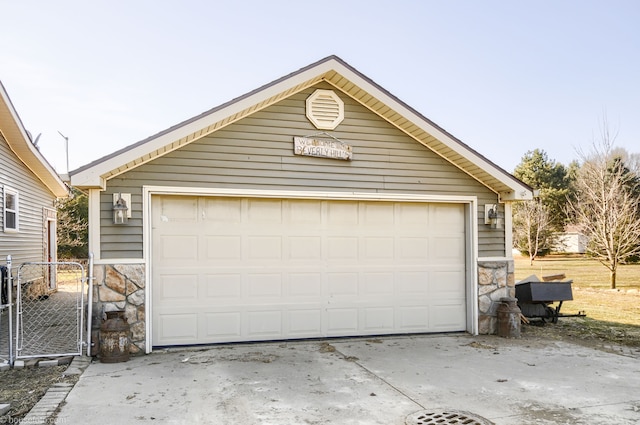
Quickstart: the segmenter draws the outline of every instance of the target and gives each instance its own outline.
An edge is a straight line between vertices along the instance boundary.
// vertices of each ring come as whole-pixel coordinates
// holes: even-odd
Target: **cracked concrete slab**
[[[475,337],[467,335],[418,336],[221,345],[209,347],[164,350],[116,364],[93,363],[86,369],[58,414],[59,423],[83,423],[91,411],[91,423],[99,424],[147,422],[182,424],[405,424],[408,417],[419,411],[440,409],[469,412],[497,425],[558,424],[630,424],[640,422],[640,367],[638,359],[558,341],[532,343],[489,336]]]

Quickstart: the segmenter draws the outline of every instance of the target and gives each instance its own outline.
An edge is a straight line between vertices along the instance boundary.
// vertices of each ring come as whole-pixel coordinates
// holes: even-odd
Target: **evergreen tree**
[[[571,197],[571,183],[575,176],[575,168],[578,164],[572,164],[568,170],[561,164],[549,159],[547,154],[544,150],[536,149],[526,153],[523,157],[521,163],[514,169],[514,176],[526,183],[533,188],[539,190],[539,197],[542,204],[547,210],[549,215],[549,219],[550,231],[560,232],[564,230],[564,226],[567,222],[566,205],[567,197]]]
[[[83,259],[88,258],[88,199],[87,195],[72,187],[70,198],[57,200],[57,228],[58,250],[58,257],[62,259]]]

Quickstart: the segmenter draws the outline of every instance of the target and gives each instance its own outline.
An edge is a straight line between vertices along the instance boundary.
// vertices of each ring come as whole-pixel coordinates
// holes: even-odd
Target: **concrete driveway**
[[[86,369],[59,412],[56,423],[127,424],[363,424],[577,424],[640,424],[640,361],[634,355],[609,353],[559,341],[513,340],[492,336],[438,335],[227,345],[199,348],[164,350],[116,364],[93,363]]]

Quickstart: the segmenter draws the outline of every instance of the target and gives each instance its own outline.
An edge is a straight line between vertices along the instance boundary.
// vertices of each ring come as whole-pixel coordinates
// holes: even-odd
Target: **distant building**
[[[586,250],[589,239],[577,226],[571,225],[566,227],[565,232],[556,234],[557,240],[553,250],[554,252],[569,253],[577,253],[582,254],[586,253]]]

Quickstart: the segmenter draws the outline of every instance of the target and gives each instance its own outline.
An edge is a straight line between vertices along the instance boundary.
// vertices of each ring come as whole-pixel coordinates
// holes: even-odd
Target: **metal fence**
[[[17,277],[16,316],[16,359],[32,357],[78,355],[82,353],[84,309],[85,300],[83,286],[85,279],[85,269],[78,263],[46,263],[24,263],[18,269]]]
[[[13,266],[11,256],[7,256],[6,265],[0,265],[0,363],[4,362],[13,365],[15,360],[38,357],[51,357],[73,355],[82,355],[85,347],[88,356],[91,345],[91,332],[85,331],[91,328],[92,283],[93,255],[90,254],[88,262],[58,262],[26,263]]]

